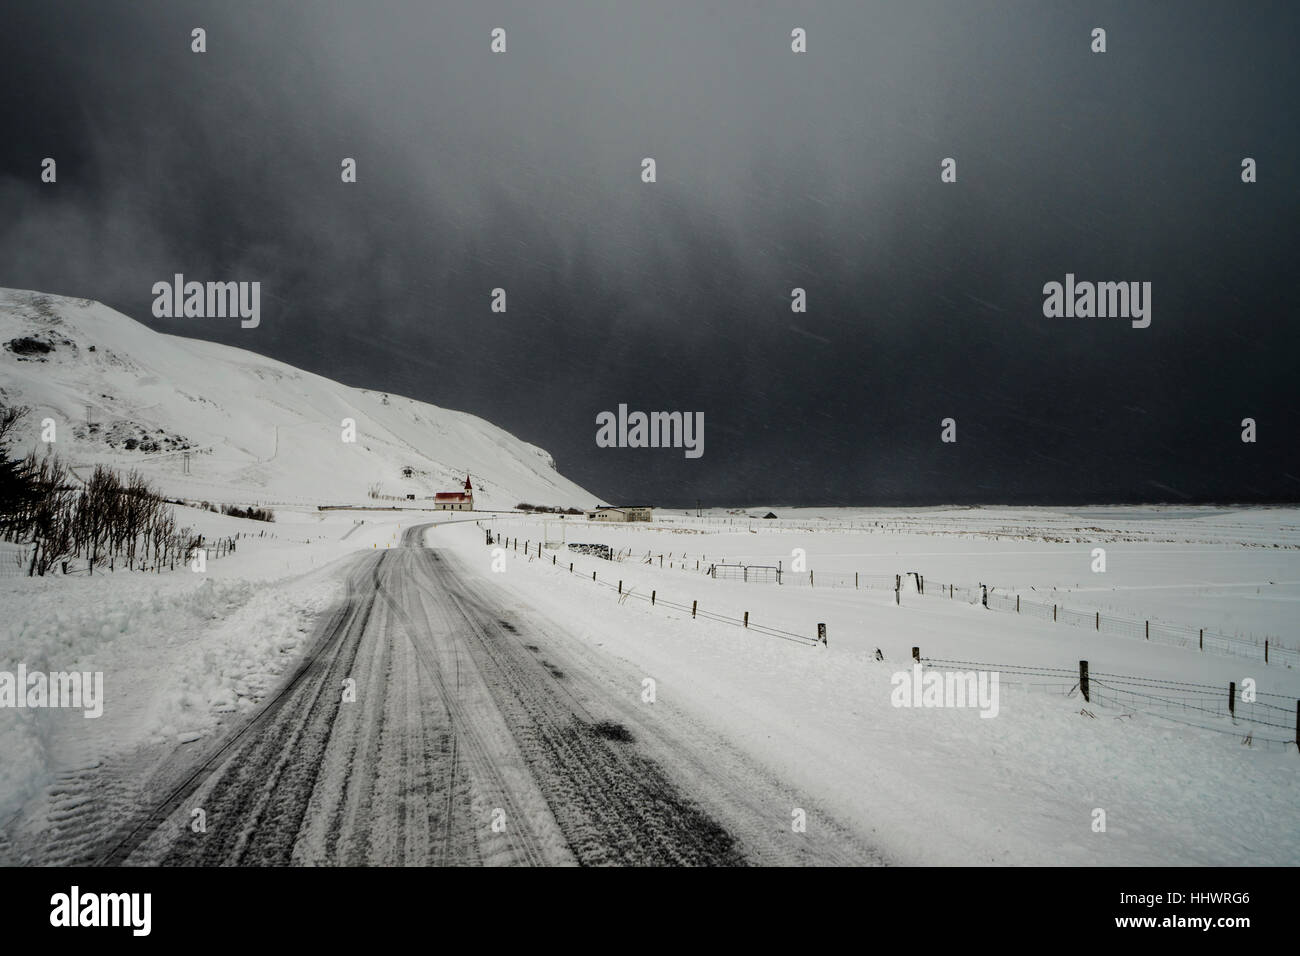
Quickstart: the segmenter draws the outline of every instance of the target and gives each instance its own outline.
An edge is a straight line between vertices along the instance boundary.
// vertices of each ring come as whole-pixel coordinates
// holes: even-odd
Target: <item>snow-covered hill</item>
[[[56,422],[56,449],[76,466],[102,462],[141,469],[167,494],[199,500],[296,504],[371,503],[370,488],[400,499],[414,493],[419,504],[439,490],[459,490],[467,471],[472,476],[480,508],[511,508],[521,501],[544,505],[589,506],[598,499],[557,473],[550,454],[475,416],[384,393],[357,389],[240,349],[157,333],[100,303],[25,291],[0,290],[0,399],[30,407],[23,447],[36,447],[44,418]],[[344,442],[344,419],[356,421],[356,442]]]

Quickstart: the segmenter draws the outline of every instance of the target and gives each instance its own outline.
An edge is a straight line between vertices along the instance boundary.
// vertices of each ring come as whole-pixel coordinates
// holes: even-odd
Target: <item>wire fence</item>
[[[698,599],[688,604],[659,597],[656,589],[646,592],[624,587],[623,581],[600,580],[595,570],[588,579],[585,571],[576,570],[573,562],[559,563],[561,554],[568,557],[570,553],[545,548],[543,542],[524,541],[521,546],[525,554],[543,561],[549,550],[552,566],[560,567],[574,576],[616,593],[621,604],[631,600],[647,603],[652,607],[662,607],[690,614],[693,619],[701,618],[738,627],[765,636],[777,638],[809,646],[826,643],[824,624],[818,625],[817,637],[751,621],[748,611],[740,618],[699,607]],[[488,542],[516,552],[522,549],[517,538],[502,537],[496,540],[489,534]],[[618,556],[606,560],[618,561]]]
[[[1170,622],[1131,618],[1026,599],[1023,595],[983,585],[972,587],[928,581],[920,571],[911,570],[896,574],[828,571],[794,571],[783,567],[782,561],[774,565],[756,564],[682,551],[634,553],[630,548],[615,551],[608,545],[567,544],[570,549],[595,554],[614,562],[633,562],[668,570],[697,572],[718,580],[789,587],[827,588],[893,592],[897,604],[904,593],[982,604],[992,610],[1023,615],[1040,620],[1094,630],[1098,633],[1247,658],[1292,667],[1300,665],[1300,650],[1279,642],[1276,638],[1242,637]],[[546,541],[548,548],[559,543]]]
[[[801,571],[781,570],[776,583],[782,586],[796,587],[871,590],[895,590],[898,575],[888,574],[870,574],[857,572]]]
[[[1268,750],[1300,748],[1300,701],[1278,694],[1257,692],[1253,686],[1238,688],[1234,681],[1225,687],[1118,673],[1089,672],[1087,662],[1081,660],[1079,669],[1003,664],[922,657],[916,647],[913,655],[918,662],[934,666],[998,672],[999,683],[1072,696],[1077,693],[1089,704],[1123,711],[1117,717],[1140,713],[1239,738],[1243,744]],[[743,628],[761,634],[811,646],[826,643],[825,624],[818,624],[816,637],[751,621],[747,611],[742,619],[699,607],[698,600],[687,604],[658,597],[656,589],[647,593],[624,587],[624,581],[600,580],[598,571],[577,571],[573,562],[558,563],[562,552],[527,540],[522,546],[526,555],[543,560],[549,549],[552,565],[617,594],[619,604],[635,600]],[[923,576],[911,571],[918,593],[945,594],[952,600],[979,593],[979,600],[997,609],[1042,615],[1042,608],[1027,610],[1028,603],[1013,595],[987,596],[985,591],[925,582]],[[506,537],[494,541],[489,534],[488,543],[519,551],[520,541]],[[1111,623],[1133,630],[1138,626],[1132,621],[1116,618]],[[732,565],[724,567],[754,570],[763,566]],[[903,575],[895,575],[895,592],[901,589]],[[1061,622],[1060,606],[1052,610],[1052,619]],[[1093,626],[1099,628],[1104,619],[1094,613]],[[740,579],[751,580],[748,571]]]
[[[175,570],[177,565],[187,567],[195,559],[197,550],[204,551],[204,561],[221,559],[236,551],[238,539],[248,536],[245,532],[208,541],[201,536],[188,549],[178,546],[167,560],[142,561],[134,566],[129,566],[121,553],[102,555],[92,569],[90,560],[84,556],[72,557],[62,560],[50,573],[57,575],[91,575],[129,571],[140,573],[158,573]],[[27,577],[31,572],[30,546],[16,548],[8,547],[0,550],[0,578]]]
[[[894,574],[795,570],[784,567],[783,561],[773,565],[752,563],[720,556],[686,551],[634,552],[631,548],[615,549],[610,545],[544,540],[547,550],[568,550],[583,552],[612,561],[650,565],[659,569],[697,572],[715,579],[796,587],[823,587],[849,589],[894,590],[899,576]]]
[[[1031,616],[1041,620],[1091,629],[1095,632],[1242,657],[1292,667],[1300,665],[1300,652],[1271,638],[1260,639],[1230,635],[1182,624],[1146,619],[1134,619],[1095,611],[1084,611],[1059,604],[1028,600],[1023,595],[999,590],[991,586],[965,587],[922,580],[921,595],[982,604],[992,610]]]
[[[1137,712],[1237,738],[1244,744],[1270,750],[1291,750],[1300,748],[1300,701],[1281,695],[1245,691],[1232,682],[1227,687],[1122,674],[1090,672],[1083,661],[1078,669],[1039,667],[919,657],[918,662],[937,667],[993,672],[999,674],[999,685],[1019,686],[1074,696],[1077,692],[1088,704],[1123,711],[1115,717]]]
[[[28,551],[24,549],[6,547],[0,550],[0,578],[26,576],[27,557]]]
[[[716,580],[737,580],[749,583],[780,583],[782,572],[778,566],[736,565],[721,564],[710,566],[709,575]]]
[[[992,610],[1021,614],[1041,620],[1089,628],[1101,633],[1259,660],[1267,664],[1300,665],[1300,651],[1271,638],[1242,637],[1165,621],[1129,618],[1097,611],[1085,611],[1058,604],[1028,600],[1022,595],[982,586],[966,587],[929,581],[918,571],[889,574],[853,572],[794,572],[775,567],[739,563],[710,565],[706,572],[716,579],[799,587],[823,587],[895,592],[897,602],[903,589],[923,595],[980,603]]]

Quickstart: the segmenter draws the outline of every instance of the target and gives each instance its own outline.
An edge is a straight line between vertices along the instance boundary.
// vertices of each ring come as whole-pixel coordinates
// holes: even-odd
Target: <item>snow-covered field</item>
[[[1296,613],[1300,595],[1300,511],[1284,508],[1103,508],[1055,510],[990,508],[895,510],[775,509],[782,516],[774,521],[746,516],[768,514],[768,508],[749,509],[745,516],[721,513],[699,518],[683,513],[664,513],[650,530],[627,525],[594,525],[581,539],[632,550],[635,554],[672,552],[713,563],[783,566],[786,584],[804,584],[792,570],[794,549],[804,550],[806,570],[823,576],[824,586],[852,586],[855,571],[864,587],[868,579],[919,570],[928,580],[971,587],[986,583],[998,591],[1035,600],[1143,619],[1161,620],[1261,641],[1269,637],[1296,648]],[[1093,571],[1095,547],[1105,549],[1105,572]],[[546,528],[537,524],[522,527],[521,535],[536,540]]]
[[[281,510],[272,525],[189,510],[177,517],[210,535],[252,534],[206,570],[0,579],[0,668],[103,671],[106,712],[97,720],[60,710],[0,710],[0,814],[39,811],[46,788],[63,774],[148,745],[185,745],[256,705],[296,661],[316,619],[341,593],[342,569],[356,551],[397,546],[402,527],[433,520],[426,543],[453,551],[505,593],[518,616],[548,621],[570,666],[601,677],[609,693],[648,708],[657,720],[703,726],[789,785],[789,807],[773,809],[775,826],[799,807],[814,828],[821,814],[856,830],[892,862],[919,864],[1300,864],[1300,770],[1291,730],[1256,723],[1263,710],[1241,707],[1235,721],[1216,713],[1083,701],[1077,688],[1077,662],[1087,659],[1094,674],[1220,687],[1253,679],[1262,700],[1282,701],[1281,724],[1293,723],[1300,669],[1054,623],[905,587],[895,603],[892,575],[917,570],[929,581],[996,587],[1141,617],[1162,615],[1296,647],[1296,629],[1285,611],[1296,597],[1300,512],[1289,509],[1159,509],[1074,513],[1027,509],[780,511],[778,521],[726,514],[662,514],[650,525],[597,525],[582,520],[482,515],[452,524],[447,513]],[[928,659],[970,662],[959,669],[1000,672],[998,713],[985,719],[977,708],[893,707],[894,675],[908,671],[913,645]],[[791,565],[802,548],[813,585],[715,580],[694,568],[720,562]],[[704,611],[813,638],[818,622],[828,625],[828,646],[785,640],[666,606],[694,602]],[[616,562],[536,544],[609,543],[635,556]],[[495,554],[483,535],[487,528],[520,544]],[[1106,573],[1092,572],[1094,546],[1107,550]],[[646,677],[655,682],[655,703],[642,702]],[[1093,832],[1097,810],[1105,810],[1106,832]],[[1022,677],[1018,667],[1060,674]]]
[[[246,712],[271,689],[297,659],[317,617],[343,594],[339,570],[346,556],[359,549],[395,546],[405,516],[391,512],[282,512],[274,524],[235,518],[195,509],[177,508],[177,520],[211,537],[242,534],[234,554],[208,562],[202,574],[185,566],[160,574],[130,572],[60,575],[42,578],[0,577],[0,671],[15,673],[20,663],[30,672],[80,671],[104,673],[104,716],[88,719],[78,710],[0,708],[0,822],[58,777],[147,743],[187,743],[210,733],[227,714]]]
[[[662,710],[682,708],[720,728],[799,787],[791,801],[814,801],[867,829],[897,861],[910,863],[1211,864],[1300,864],[1300,770],[1293,741],[1300,671],[1289,665],[1193,650],[988,610],[976,603],[881,590],[718,581],[694,571],[696,560],[790,565],[794,548],[804,549],[810,571],[864,576],[919,570],[930,580],[1044,590],[1077,604],[1087,597],[1139,617],[1162,612],[1196,623],[1197,612],[1212,609],[1211,621],[1241,634],[1271,635],[1293,649],[1298,634],[1284,607],[1294,600],[1299,537],[1295,510],[1128,509],[1078,515],[1023,509],[964,509],[952,512],[783,512],[779,523],[718,514],[701,519],[665,516],[652,526],[566,524],[568,542],[606,543],[637,556],[615,563],[579,554],[536,557],[536,541],[560,538],[559,522],[495,520],[497,534],[533,542],[533,558],[508,548],[506,572],[494,575],[521,603],[570,622],[590,647],[633,663],[656,681]],[[1084,703],[1076,687],[1078,661],[1087,659],[1092,673],[1220,687],[1225,706],[1229,683],[1254,679],[1258,694],[1282,709],[1250,711],[1279,727],[1223,716],[1136,697],[1120,707]],[[974,709],[892,707],[893,675],[908,668],[913,645],[929,658],[972,663],[955,669],[1001,671],[1001,700],[997,717],[986,720]],[[811,648],[644,601],[653,589],[658,600],[714,612],[812,636],[818,623],[828,624],[828,646]],[[433,532],[434,543],[454,540],[490,570],[490,549],[464,528]],[[1107,549],[1107,572],[1091,571],[1093,546]],[[1061,669],[1061,676],[1018,677],[1014,668]],[[1183,688],[1137,691],[1180,703]],[[1092,832],[1097,809],[1106,811],[1106,832]],[[1196,601],[1168,600],[1165,589]]]

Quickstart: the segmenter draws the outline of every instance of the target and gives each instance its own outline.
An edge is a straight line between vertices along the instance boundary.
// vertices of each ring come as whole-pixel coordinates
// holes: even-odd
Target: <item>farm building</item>
[[[473,510],[473,489],[469,476],[467,476],[464,483],[464,490],[456,492],[437,492],[434,497],[434,510]]]
[[[648,506],[622,506],[618,507],[599,507],[586,512],[587,519],[591,521],[622,522],[647,521],[652,520],[652,508]]]

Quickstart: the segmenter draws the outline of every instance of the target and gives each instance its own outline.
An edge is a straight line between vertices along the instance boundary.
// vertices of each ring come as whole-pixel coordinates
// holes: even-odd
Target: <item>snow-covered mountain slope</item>
[[[240,349],[158,333],[99,303],[25,291],[0,290],[0,400],[30,407],[20,446],[39,447],[43,419],[54,419],[57,451],[76,466],[102,462],[140,469],[166,494],[200,500],[302,504],[369,504],[373,485],[384,495],[423,501],[437,491],[460,490],[467,471],[473,478],[476,506],[492,509],[512,508],[521,501],[542,505],[589,506],[598,499],[557,473],[550,454],[475,416],[384,393],[356,389]],[[344,441],[344,419],[355,420],[356,442]]]

